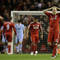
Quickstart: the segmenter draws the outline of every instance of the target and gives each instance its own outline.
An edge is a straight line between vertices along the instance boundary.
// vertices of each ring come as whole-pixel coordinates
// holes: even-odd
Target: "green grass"
[[[5,54],[0,54],[0,60],[52,60],[51,56],[51,54],[39,54],[35,56],[31,56],[30,54],[20,54],[22,55],[18,54],[9,55]],[[60,60],[60,55],[59,55],[54,59],[53,60]]]

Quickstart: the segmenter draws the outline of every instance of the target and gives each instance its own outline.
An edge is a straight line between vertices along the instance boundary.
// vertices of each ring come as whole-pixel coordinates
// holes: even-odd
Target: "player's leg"
[[[5,36],[7,43],[6,49],[8,54],[13,54],[13,45],[12,38],[12,34],[10,33],[11,34],[6,34]]]
[[[57,46],[59,39],[59,32],[57,32],[59,31],[55,32],[54,36],[54,40],[53,44],[54,42],[53,52],[52,56],[56,56],[57,50]]]
[[[54,59],[56,57],[57,47],[57,43],[55,41],[53,47],[54,45],[53,49],[52,56]]]
[[[3,34],[2,33],[2,38],[3,50],[4,54],[6,50],[6,43],[5,45],[6,41],[6,40]]]
[[[35,36],[33,34],[31,37],[31,54],[32,56],[35,52],[36,48],[35,40]]]
[[[7,36],[9,36],[5,34],[4,38],[5,36],[5,48],[7,55],[8,53],[8,43]]]
[[[19,37],[17,35],[15,39],[16,47],[16,52],[18,55],[19,51]]]
[[[17,53],[22,53],[22,48],[23,36],[17,36],[16,39],[16,47]]]
[[[52,43],[53,35],[53,31],[50,31],[48,35],[48,44],[52,49]]]
[[[48,43],[50,51],[54,50],[53,49],[53,45],[54,47],[53,43],[54,37],[53,31],[50,31],[48,35]],[[53,56],[52,55],[52,57],[53,57]]]
[[[22,46],[23,38],[19,38],[19,52],[22,53]]]
[[[12,38],[12,34],[8,34],[10,35],[7,35],[8,47],[8,54],[13,54],[13,45]]]
[[[32,56],[35,52],[36,46],[33,40],[31,43],[31,54]]]
[[[37,48],[38,46],[37,45],[39,42],[39,36],[37,36],[39,35],[35,36],[35,56],[38,52]]]

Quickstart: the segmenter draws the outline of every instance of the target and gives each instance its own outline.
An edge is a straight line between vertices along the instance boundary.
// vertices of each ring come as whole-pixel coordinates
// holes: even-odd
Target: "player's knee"
[[[22,42],[19,42],[19,44],[22,44]]]
[[[48,42],[48,45],[51,45],[51,42]]]

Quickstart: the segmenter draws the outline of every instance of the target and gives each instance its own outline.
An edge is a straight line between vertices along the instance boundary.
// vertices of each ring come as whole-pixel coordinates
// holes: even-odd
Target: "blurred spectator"
[[[52,2],[47,2],[46,7],[48,8],[52,7]]]
[[[58,3],[60,1],[58,0],[52,0],[56,3]]]
[[[35,4],[34,6],[33,3],[30,7],[31,12],[32,11],[36,10]]]
[[[30,11],[29,10],[33,11],[38,10],[42,10],[46,8],[48,8],[52,6],[57,5],[59,8],[60,6],[59,0],[0,0],[1,3],[0,4],[1,7],[0,8],[1,13],[0,11],[1,15],[2,13],[6,8],[6,10],[10,10],[9,13],[10,15],[11,10],[19,10],[28,11],[26,10]],[[4,14],[3,13],[3,15],[4,15]]]

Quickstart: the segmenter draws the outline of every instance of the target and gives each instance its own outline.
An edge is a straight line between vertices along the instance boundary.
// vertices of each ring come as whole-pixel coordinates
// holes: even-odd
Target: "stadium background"
[[[47,8],[51,7],[55,5],[58,7],[60,7],[60,1],[58,0],[0,0],[0,15],[2,15],[3,16],[5,21],[9,20],[10,18],[11,20],[11,11],[41,11]],[[49,24],[48,21],[49,23],[47,15],[46,17],[44,16],[39,16],[38,19],[41,24],[42,24],[44,31],[43,29],[44,33],[44,39],[43,40],[39,40],[41,41],[38,45],[39,47],[38,48],[39,52],[49,52],[47,53],[51,52],[51,51],[48,45],[47,46],[47,42],[48,28]],[[29,39],[25,40],[24,39],[23,46],[23,52],[30,52],[30,41],[29,43],[30,39],[29,41],[30,37],[29,36]],[[32,19],[30,20],[29,18],[30,16],[25,17],[27,16],[21,16],[21,17],[23,21],[23,23],[27,26],[28,25],[30,21],[32,21]],[[22,18],[22,17],[23,17],[24,18]],[[43,17],[44,17],[44,18],[43,19]],[[42,47],[43,47],[43,48],[42,49]],[[45,48],[45,49],[44,50],[44,48]]]
[[[4,15],[5,20],[11,19],[10,18],[11,14],[10,16],[12,10],[15,11],[13,10],[20,11],[40,11],[44,9],[48,8],[52,6],[57,5],[57,7],[60,7],[60,0],[0,0],[0,13],[3,17]]]

